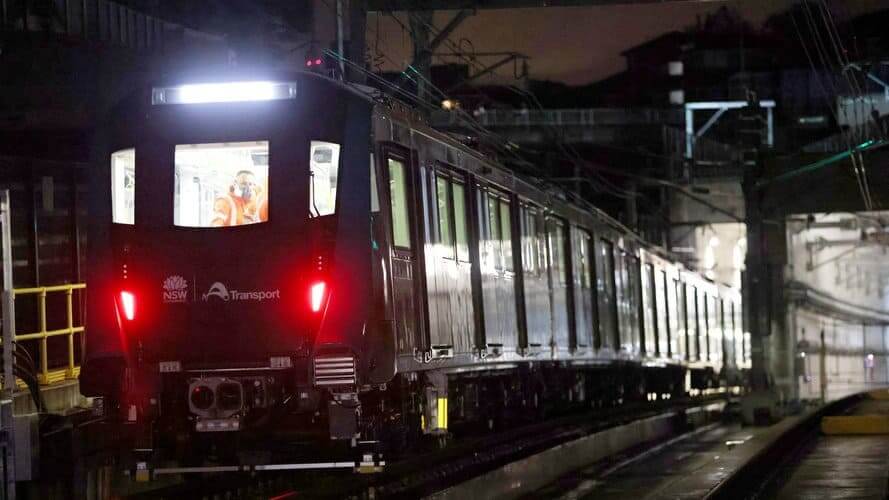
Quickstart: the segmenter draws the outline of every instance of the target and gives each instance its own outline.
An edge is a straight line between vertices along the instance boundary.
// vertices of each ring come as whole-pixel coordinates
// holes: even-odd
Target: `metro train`
[[[749,337],[742,329],[740,290],[707,281],[594,207],[568,201],[562,192],[518,176],[451,136],[431,129],[411,108],[365,89],[308,72],[247,81],[234,79],[138,88],[113,111],[99,139],[92,185],[90,260],[86,359],[80,376],[83,395],[101,397],[107,418],[134,426],[149,448],[169,441],[288,431],[324,440],[381,442],[448,433],[456,424],[480,422],[492,429],[512,415],[536,415],[555,405],[609,406],[631,401],[673,398],[741,385],[750,362]]]

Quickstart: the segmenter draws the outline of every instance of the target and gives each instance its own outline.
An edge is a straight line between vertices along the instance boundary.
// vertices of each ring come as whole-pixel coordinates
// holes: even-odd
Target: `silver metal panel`
[[[525,263],[524,267],[528,270],[523,275],[528,347],[531,352],[547,346],[551,337],[551,298],[549,292],[549,260],[542,217],[538,209],[527,212],[528,220],[523,221],[522,236],[526,243],[523,247],[530,261]]]
[[[567,228],[561,220],[549,219],[547,225],[548,253],[550,257],[550,277],[552,301],[551,305],[552,317],[552,338],[551,345],[554,353],[570,351],[570,335],[568,297],[570,282],[567,273],[567,266],[568,262],[565,247],[565,240],[568,236]]]

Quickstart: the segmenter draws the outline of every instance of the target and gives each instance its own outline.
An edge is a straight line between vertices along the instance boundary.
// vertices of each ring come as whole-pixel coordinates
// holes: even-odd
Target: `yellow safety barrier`
[[[37,295],[39,331],[25,334],[15,334],[15,341],[39,340],[39,367],[38,380],[41,385],[45,385],[64,380],[77,378],[80,368],[75,362],[74,338],[75,334],[84,332],[84,325],[74,326],[73,290],[81,290],[86,288],[86,283],[76,283],[54,286],[14,289],[13,294],[14,298],[26,295]],[[51,330],[47,330],[46,307],[46,296],[51,293],[65,293],[66,299],[67,322],[64,328]],[[48,364],[47,344],[50,337],[67,336],[68,352],[67,367],[61,369],[50,371]]]
[[[871,414],[869,415],[831,416],[823,417],[821,423],[821,431],[827,435],[866,435],[889,434],[889,415]]]

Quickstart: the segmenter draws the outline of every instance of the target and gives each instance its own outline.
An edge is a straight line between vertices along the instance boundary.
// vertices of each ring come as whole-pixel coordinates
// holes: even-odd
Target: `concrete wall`
[[[822,376],[827,378],[826,397],[832,399],[873,387],[889,385],[889,330],[884,322],[889,316],[889,296],[886,292],[889,263],[885,256],[886,248],[868,234],[883,232],[874,221],[883,214],[867,214],[864,218],[847,213],[815,214],[807,220],[804,215],[787,219],[787,240],[788,262],[785,272],[785,282],[795,282],[832,297],[835,305],[846,310],[859,310],[860,314],[840,314],[799,301],[790,301],[786,314],[788,343],[771,342],[773,374],[786,396],[807,399],[820,399]],[[824,332],[827,353],[822,371],[820,355],[822,330]],[[862,232],[869,235],[862,238]]]

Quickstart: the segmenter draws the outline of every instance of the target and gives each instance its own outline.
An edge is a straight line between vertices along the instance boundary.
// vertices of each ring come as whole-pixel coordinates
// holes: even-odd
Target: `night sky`
[[[455,42],[465,38],[477,52],[515,51],[530,55],[529,69],[531,78],[556,80],[572,84],[584,84],[623,70],[621,51],[668,31],[679,30],[695,23],[698,15],[702,18],[724,5],[737,10],[749,21],[758,26],[771,15],[785,9],[794,2],[788,0],[731,0],[612,6],[604,7],[543,8],[479,11],[465,21],[450,37]],[[400,70],[411,58],[410,36],[390,16],[371,14],[368,18],[368,45],[373,54],[376,46],[389,60],[379,59],[381,70]],[[889,7],[887,0],[832,0],[830,4],[838,21],[870,10]],[[437,13],[434,25],[440,29],[453,13]],[[497,71],[502,81],[511,78],[513,68],[510,64]],[[398,14],[402,24],[408,25],[406,15]],[[464,51],[471,46],[463,42]]]

